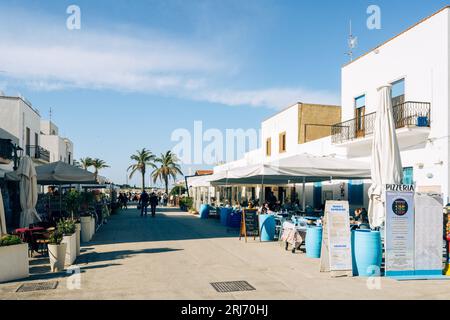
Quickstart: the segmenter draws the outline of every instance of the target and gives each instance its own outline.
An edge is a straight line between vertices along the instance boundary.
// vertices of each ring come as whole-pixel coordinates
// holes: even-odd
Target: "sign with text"
[[[330,269],[331,272],[339,271],[340,272],[347,272],[351,276],[352,268],[351,235],[349,213],[349,205],[348,201],[327,201],[325,209],[326,219],[326,228],[327,236],[324,238],[328,239],[328,254]]]
[[[444,227],[442,215],[443,200],[441,195],[425,194],[415,194],[415,275],[442,275],[442,255],[443,233]]]
[[[240,232],[240,240],[243,236],[247,240],[248,237],[252,237],[254,238],[259,237],[259,219],[257,210],[249,209],[244,209],[242,215],[241,225]]]
[[[386,276],[392,276],[413,275],[415,265],[414,261],[415,239],[415,214],[414,191],[413,186],[404,186],[386,185],[386,201],[385,205],[386,215],[385,231],[386,271]]]

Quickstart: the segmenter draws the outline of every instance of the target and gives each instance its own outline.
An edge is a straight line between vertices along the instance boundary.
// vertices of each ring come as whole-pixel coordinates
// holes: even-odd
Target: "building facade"
[[[69,164],[73,164],[74,159],[73,158],[74,149],[73,142],[67,138],[60,136],[58,127],[54,123],[49,120],[41,120],[41,142],[42,146],[50,152],[50,162],[62,161]]]
[[[332,107],[324,107],[325,111],[316,105],[306,108],[306,117],[299,109],[299,104],[286,109],[269,119],[262,122],[262,147],[247,154],[244,158],[215,168],[216,172],[239,166],[275,161],[282,157],[305,153],[370,162],[374,123],[378,104],[378,88],[387,85],[392,85],[392,100],[394,116],[404,172],[404,183],[416,185],[418,190],[431,190],[442,193],[446,202],[450,201],[449,139],[450,133],[450,30],[450,7],[446,7],[341,68],[341,100],[342,108],[336,109],[326,122],[322,122],[324,114],[328,114]],[[367,193],[370,181],[337,181],[308,185],[306,192],[307,202],[314,207],[328,199],[349,200],[351,207],[369,206]],[[305,125],[315,123],[322,126],[309,126],[317,130],[317,135],[309,134],[305,129]],[[333,122],[330,131],[324,129],[330,122]],[[297,195],[301,191],[297,187],[294,191]],[[243,192],[237,189],[232,195]]]
[[[69,139],[59,136],[59,131],[57,126],[49,120],[43,120],[38,110],[33,107],[31,103],[21,96],[7,96],[0,92],[0,170],[4,172],[13,170],[14,163],[11,153],[11,146],[17,149],[17,156],[24,155],[30,156],[37,166],[57,161],[62,161],[73,164],[73,158],[74,148],[73,144]]]

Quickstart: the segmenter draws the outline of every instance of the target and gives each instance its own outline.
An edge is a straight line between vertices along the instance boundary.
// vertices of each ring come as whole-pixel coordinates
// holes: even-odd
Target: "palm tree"
[[[80,164],[82,169],[86,170],[93,165],[93,159],[89,157],[85,157],[87,158],[81,158],[79,161]]]
[[[178,163],[179,161],[176,155],[171,152],[172,151],[167,151],[165,154],[161,154],[161,157],[157,158],[155,162],[159,163],[159,167],[155,168],[155,169],[152,173],[153,182],[155,183],[158,179],[163,182],[164,181],[166,194],[168,194],[168,190],[169,180],[171,178],[175,181],[177,174],[183,174],[180,167]]]
[[[97,158],[92,160],[92,166],[94,167],[95,171],[95,173],[94,171],[96,181],[98,181],[98,174],[99,170],[110,167],[108,166],[104,160],[101,160]]]
[[[149,151],[144,148],[140,151],[138,150],[135,154],[130,157],[135,163],[129,166],[127,170],[127,171],[131,170],[130,175],[130,179],[132,178],[136,171],[140,171],[142,176],[142,191],[146,190],[145,189],[145,176],[146,170],[148,166],[155,167],[154,163],[153,163],[156,157]]]

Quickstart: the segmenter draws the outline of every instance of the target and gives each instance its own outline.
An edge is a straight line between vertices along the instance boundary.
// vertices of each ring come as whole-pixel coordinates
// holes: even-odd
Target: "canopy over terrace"
[[[332,156],[315,156],[307,154],[300,154],[264,164],[257,164],[228,170],[216,179],[209,180],[213,186],[253,185],[282,185],[299,183],[303,183],[303,192],[306,183],[319,182],[333,179],[338,180],[357,180],[370,178],[371,174],[369,163],[331,157]],[[303,193],[303,207],[305,207],[305,191]]]
[[[38,184],[45,185],[51,185],[56,184],[60,185],[67,184],[97,184],[94,174],[88,171],[60,161],[36,167],[37,179]]]
[[[277,184],[318,182],[332,179],[341,180],[364,179],[370,178],[371,174],[369,163],[362,162],[325,156],[323,157],[306,154],[300,154],[264,164],[258,164],[232,169],[225,172],[217,179],[211,180],[211,184],[215,186],[234,185],[267,184]]]

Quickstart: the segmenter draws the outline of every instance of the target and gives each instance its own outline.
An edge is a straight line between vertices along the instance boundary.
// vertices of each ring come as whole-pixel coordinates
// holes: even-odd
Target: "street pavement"
[[[362,278],[331,278],[330,274],[319,272],[319,260],[307,258],[303,252],[292,253],[285,250],[283,245],[277,242],[263,243],[251,239],[248,243],[239,240],[237,231],[222,227],[217,219],[201,220],[196,216],[170,208],[158,208],[157,217],[141,217],[136,209],[122,210],[119,214],[112,216],[106,225],[102,226],[91,242],[82,244],[82,254],[76,262],[79,272],[49,274],[48,258],[36,258],[31,261],[31,278],[20,281],[0,284],[0,299],[192,299],[196,300],[213,299],[237,300],[250,299],[302,300],[319,299],[450,299],[450,281],[435,280],[431,281],[409,281],[401,282],[385,278],[368,279]],[[217,293],[210,283],[225,281],[246,281],[257,290],[252,291],[228,293]],[[51,290],[17,293],[16,290],[22,283],[58,281],[58,288]]]

